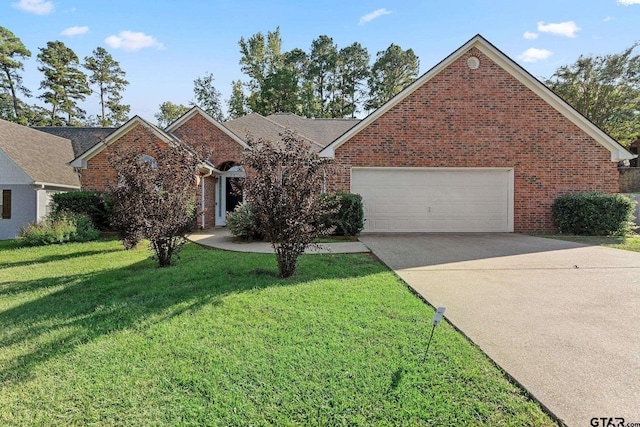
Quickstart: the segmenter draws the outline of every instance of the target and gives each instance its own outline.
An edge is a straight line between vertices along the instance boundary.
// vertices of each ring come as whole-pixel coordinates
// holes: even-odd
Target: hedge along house
[[[320,155],[335,158],[339,172],[329,180],[329,189],[345,190],[362,195],[365,205],[365,232],[552,232],[551,204],[560,194],[584,191],[619,192],[617,162],[635,157],[482,37],[479,34],[423,75],[382,107],[371,114],[321,151]]]
[[[59,192],[80,189],[80,182],[73,170],[65,164],[75,157],[69,140],[0,119],[0,240],[15,238],[22,227],[31,222],[43,219],[49,212],[52,194]]]

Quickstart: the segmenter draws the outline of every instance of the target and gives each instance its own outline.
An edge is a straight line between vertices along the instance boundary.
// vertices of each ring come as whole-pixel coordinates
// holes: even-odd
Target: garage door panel
[[[386,232],[442,232],[489,231],[493,232],[512,231],[513,225],[512,189],[513,185],[513,171],[509,169],[473,168],[444,169],[440,168],[353,168],[350,191],[362,195],[365,209],[365,231]]]

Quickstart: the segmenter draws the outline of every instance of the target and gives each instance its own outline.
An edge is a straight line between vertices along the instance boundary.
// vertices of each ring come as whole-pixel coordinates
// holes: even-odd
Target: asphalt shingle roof
[[[277,113],[265,117],[257,113],[253,113],[242,117],[225,122],[223,125],[245,141],[249,135],[257,139],[261,138],[276,142],[281,140],[280,136],[287,128],[293,130],[301,137],[311,144],[311,151],[317,152],[324,148],[349,129],[360,121],[356,119],[308,119],[289,113]]]
[[[34,129],[64,138],[69,139],[72,145],[75,157],[77,157],[94,146],[102,141],[117,128],[103,127],[98,127],[94,128],[88,127],[74,127],[49,126],[45,127],[34,127]]]
[[[78,175],[74,172],[73,168],[66,165],[75,157],[70,140],[56,136],[14,123],[0,119],[0,148],[35,182],[80,187]]]
[[[291,113],[277,113],[267,116],[266,118],[283,126],[295,130],[300,134],[316,142],[324,147],[328,145],[360,121],[359,119],[320,119],[316,118],[314,119],[304,118]]]

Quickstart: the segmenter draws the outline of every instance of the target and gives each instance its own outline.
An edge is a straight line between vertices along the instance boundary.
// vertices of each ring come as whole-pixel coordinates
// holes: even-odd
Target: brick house
[[[320,155],[334,157],[340,172],[332,179],[330,188],[348,190],[362,195],[366,205],[367,231],[478,231],[527,232],[552,231],[551,204],[559,194],[590,190],[611,193],[619,192],[617,162],[635,157],[486,40],[478,35],[447,57],[395,97],[321,151]]]
[[[109,168],[107,158],[114,145],[147,147],[151,144],[187,144],[207,147],[213,154],[200,173],[199,196],[204,212],[200,220],[200,226],[224,225],[226,213],[239,201],[230,190],[230,181],[245,176],[239,162],[248,137],[275,139],[286,128],[294,128],[322,156],[334,158],[339,172],[326,178],[328,189],[354,192],[362,195],[365,203],[366,231],[385,232],[519,232],[552,231],[550,204],[560,194],[590,190],[614,193],[619,191],[617,163],[635,157],[482,37],[477,35],[423,75],[386,104],[362,120],[305,119],[291,114],[277,114],[265,117],[254,114],[220,124],[196,106],[164,131],[137,116],[70,163],[80,172],[82,188],[101,189],[115,180],[114,172]]]

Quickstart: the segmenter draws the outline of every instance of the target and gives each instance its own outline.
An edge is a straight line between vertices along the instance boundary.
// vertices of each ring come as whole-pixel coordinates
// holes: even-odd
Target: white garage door
[[[359,194],[363,197],[365,213],[365,231],[374,232],[513,232],[513,169],[501,168],[353,168],[351,172],[351,192]]]

